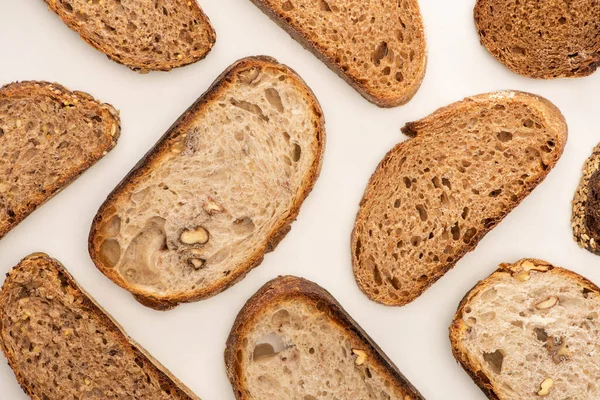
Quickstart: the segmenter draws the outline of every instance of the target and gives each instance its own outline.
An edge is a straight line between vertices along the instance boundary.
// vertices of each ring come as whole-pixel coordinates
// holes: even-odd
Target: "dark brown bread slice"
[[[415,95],[421,84],[425,74],[427,59],[425,34],[419,6],[417,0],[378,1],[374,0],[353,1],[347,0],[252,0],[253,3],[354,88],[369,101],[381,107],[395,107],[406,103]]]
[[[600,398],[599,373],[600,354],[597,350],[600,345],[599,328],[600,288],[585,278],[571,271],[556,267],[539,259],[523,259],[513,264],[501,264],[499,269],[468,292],[461,302],[450,329],[450,337],[453,354],[473,380],[491,400],[534,400],[543,398],[551,400],[583,400]]]
[[[149,0],[45,0],[48,4],[69,27],[78,33],[84,41],[106,54],[109,58],[139,72],[145,72],[157,70],[166,71],[196,62],[204,58],[214,45],[216,38],[214,30],[209,20],[195,0],[171,0],[167,1]]]
[[[528,77],[546,79],[568,77],[581,77],[589,75],[594,72],[600,63],[600,2],[593,0],[555,0],[533,1],[497,0],[478,0],[474,9],[475,22],[482,43],[492,55],[514,72]]]
[[[122,399],[167,400],[171,399],[200,400],[193,393],[174,377],[142,348],[125,334],[123,330],[89,295],[82,290],[62,265],[56,260],[43,253],[35,253],[24,259],[8,274],[0,293],[0,345],[23,390],[33,399],[40,400],[85,399],[91,400]]]
[[[506,91],[474,96],[440,109],[424,119],[405,125],[403,132],[413,138],[395,146],[382,161],[371,178],[361,202],[352,237],[352,251],[354,274],[359,286],[371,299],[387,305],[403,305],[412,301],[453,267],[460,258],[469,251],[543,180],[561,156],[567,139],[567,125],[560,111],[550,102],[540,97],[522,92]]]
[[[30,81],[10,84],[0,88],[0,238],[36,209],[100,159],[116,145],[120,132],[120,120],[117,112],[110,104],[101,104],[88,94],[81,92],[71,92],[58,84]]]
[[[596,145],[592,154],[586,161],[583,168],[583,175],[574,197],[572,205],[572,221],[573,235],[576,242],[582,247],[596,254],[600,255],[600,145]]]
[[[264,285],[246,304],[238,315],[227,342],[225,357],[228,375],[238,400],[262,400],[266,399],[293,400],[375,399],[380,400],[415,400],[424,399],[383,352],[328,292],[316,284],[301,278],[285,276],[273,280]]]

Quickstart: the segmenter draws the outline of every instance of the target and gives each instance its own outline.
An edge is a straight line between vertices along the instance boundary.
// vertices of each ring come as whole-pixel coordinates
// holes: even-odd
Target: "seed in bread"
[[[116,145],[120,132],[120,120],[117,112],[110,104],[101,104],[88,94],[81,92],[72,92],[57,84],[42,82],[29,81],[10,84],[0,88],[0,239],[38,207],[70,183],[100,159]]]
[[[499,269],[472,289],[461,302],[450,329],[450,337],[454,356],[482,390],[492,400],[535,400],[541,398],[583,400],[600,398],[599,373],[600,354],[597,350],[600,345],[599,329],[600,289],[590,281],[575,273],[536,259],[525,259],[512,264],[502,264]],[[524,271],[530,276],[528,280],[517,279]],[[540,268],[528,269],[526,265],[534,265]],[[552,306],[538,307],[544,303]]]
[[[264,285],[246,304],[238,315],[227,342],[225,357],[228,375],[238,400],[265,399],[292,400],[378,399],[397,400],[418,400],[423,398],[375,343],[368,336],[329,293],[316,284],[301,278],[285,276],[273,280]]]
[[[600,148],[600,144],[594,148],[593,154],[586,161],[583,168],[583,175],[575,194],[572,204],[572,226],[574,239],[581,247],[600,255]]]
[[[371,299],[387,305],[403,305],[412,301],[453,267],[460,258],[469,251],[543,180],[561,156],[567,139],[567,127],[561,112],[548,101],[540,97],[520,92],[506,91],[478,95],[450,105],[417,122],[407,124],[402,131],[413,138],[395,146],[382,161],[371,178],[361,202],[352,237],[352,251],[354,274],[359,286]]]

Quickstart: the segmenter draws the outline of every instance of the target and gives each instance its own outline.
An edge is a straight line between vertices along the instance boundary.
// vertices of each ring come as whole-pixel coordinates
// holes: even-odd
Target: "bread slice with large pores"
[[[120,120],[117,111],[111,105],[100,103],[91,96],[82,92],[72,92],[60,85],[46,82],[25,81],[6,85],[0,89],[0,238],[45,202],[94,164],[116,145],[120,132]]]
[[[573,199],[572,206],[572,218],[571,218],[573,233],[573,237],[580,247],[584,248],[593,253],[600,255],[600,144],[594,148],[592,155],[585,161],[583,169],[583,174]]]
[[[352,237],[352,252],[354,275],[360,287],[371,299],[387,305],[403,305],[412,301],[447,272],[464,254],[468,252],[545,178],[561,156],[567,139],[567,126],[561,113],[552,103],[538,96],[514,91],[504,91],[474,96],[440,109],[424,119],[406,125],[402,131],[412,138],[395,146],[384,158],[371,178],[361,202]]]
[[[294,71],[268,57],[253,57],[236,62],[213,85],[174,125],[110,195],[97,214],[90,233],[89,249],[96,266],[112,280],[135,295],[138,300],[151,307],[162,309],[212,296],[233,284],[261,262],[266,252],[272,251],[290,229],[303,201],[311,190],[319,174],[325,141],[324,121],[319,104],[310,90]]]
[[[421,84],[425,74],[427,59],[426,42],[422,18],[417,0],[378,1],[374,0],[353,1],[347,0],[253,0],[251,1],[301,44],[321,60],[369,101],[381,107],[395,107],[406,103],[415,95]]]
[[[491,400],[535,400],[539,399],[560,400],[583,400],[600,398],[600,338],[598,334],[600,327],[600,289],[587,279],[573,272],[553,266],[544,261],[535,259],[524,259],[512,264],[502,264],[499,269],[472,289],[461,302],[450,329],[450,337],[454,356],[476,383]]]
[[[555,0],[533,1],[498,0],[477,0],[474,12],[476,26],[482,43],[492,55],[514,72],[528,77],[545,79],[587,76],[594,72],[600,64],[600,2],[593,0]]]
[[[35,253],[24,259],[9,272],[0,293],[0,345],[23,390],[34,400],[88,399],[93,400],[115,399],[176,400],[200,400],[193,393],[174,377],[142,348],[125,334],[122,328],[85,292],[80,288],[73,278],[58,261],[42,253]]]
[[[146,72],[156,70],[166,71],[196,62],[204,58],[212,48],[216,39],[216,34],[209,20],[195,0],[171,0],[167,1],[143,0],[45,0],[51,10],[56,12],[67,26],[78,33],[84,41],[104,53],[111,59],[139,72]]]
[[[424,399],[383,352],[328,292],[314,283],[301,278],[285,276],[273,280],[264,285],[246,304],[238,315],[227,342],[225,357],[228,375],[238,400],[261,400],[265,399],[296,400],[376,399],[381,400],[420,400]]]

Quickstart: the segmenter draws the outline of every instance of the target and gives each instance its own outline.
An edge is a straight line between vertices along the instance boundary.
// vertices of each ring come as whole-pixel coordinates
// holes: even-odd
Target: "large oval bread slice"
[[[92,258],[99,269],[116,283],[133,293],[143,304],[162,309],[214,295],[233,284],[261,262],[265,253],[271,251],[289,230],[303,201],[311,190],[320,170],[325,137],[323,115],[315,97],[299,76],[287,67],[267,57],[253,57],[234,63],[211,87],[172,127],[158,143],[110,195],[99,211],[91,229],[89,247]]]
[[[352,251],[354,274],[359,286],[371,299],[387,305],[403,305],[412,301],[448,271],[463,255],[469,251],[543,180],[561,156],[567,139],[567,127],[561,112],[548,101],[535,95],[511,91],[504,91],[474,96],[440,109],[424,119],[406,125],[402,131],[413,138],[397,145],[387,154],[372,176],[362,199],[352,236]]]
[[[109,58],[139,72],[158,70],[165,71],[201,60],[208,54],[216,40],[215,32],[209,20],[195,0],[172,0],[166,1],[144,0],[44,0],[53,9],[68,27],[80,34],[81,38],[92,46],[106,54]]]
[[[142,348],[125,334],[123,330],[88,294],[83,291],[59,262],[42,253],[35,253],[24,259],[9,272],[0,293],[0,345],[23,390],[34,400],[86,399],[91,400],[120,399],[171,400],[200,400],[193,393],[174,377]]]
[[[580,247],[584,248],[593,253],[600,255],[600,144],[594,148],[592,155],[585,161],[583,169],[583,174],[578,187],[576,190],[572,204],[572,219],[573,237]]]
[[[514,72],[528,77],[544,79],[587,76],[594,72],[600,64],[600,2],[593,0],[552,0],[534,1],[494,0],[477,0],[474,12],[476,26],[482,43],[492,55]]]
[[[461,302],[450,329],[450,337],[454,356],[487,396],[495,400],[565,400],[583,400],[600,398],[600,337],[598,333],[600,329],[600,288],[585,278],[573,272],[553,266],[544,261],[535,259],[524,259],[512,264],[503,264],[489,277],[476,285]]]
[[[389,400],[424,400],[420,394],[400,372],[394,364],[328,292],[314,283],[301,278],[285,276],[273,280],[264,285],[246,304],[238,315],[227,342],[225,357],[228,375],[238,400],[316,400],[366,399]]]
[[[306,48],[314,54],[369,101],[381,107],[395,107],[408,102],[415,94],[419,88],[425,75],[427,55],[423,22],[417,0],[380,1],[376,0],[351,1],[347,0],[253,0],[251,1]]]
[[[110,104],[102,104],[86,93],[70,91],[58,84],[28,81],[10,84],[0,88],[0,238],[41,205],[99,160],[116,145],[120,132],[120,120],[117,112]]]

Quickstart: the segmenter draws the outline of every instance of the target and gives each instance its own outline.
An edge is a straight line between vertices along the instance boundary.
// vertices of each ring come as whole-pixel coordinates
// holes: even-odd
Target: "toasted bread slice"
[[[427,55],[423,22],[417,0],[390,1],[308,0],[252,0],[253,3],[354,88],[369,101],[381,107],[394,107],[407,103],[415,94],[419,88],[425,75]]]
[[[554,400],[568,399],[579,400],[600,398],[600,374],[598,367],[600,360],[598,331],[600,327],[600,289],[587,279],[573,272],[553,266],[544,261],[535,259],[523,259],[514,264],[502,264],[499,269],[472,289],[461,302],[450,329],[450,337],[454,355],[474,381],[491,400],[536,400],[543,398]]]
[[[572,221],[573,235],[576,242],[582,247],[596,254],[600,255],[600,144],[595,147],[592,155],[586,161],[583,168],[583,175],[574,197],[572,205]]]
[[[416,400],[423,398],[383,352],[329,293],[314,283],[300,278],[285,276],[269,281],[250,299],[239,313],[227,342],[225,357],[228,375],[238,400],[258,400],[267,399],[290,400],[303,399],[307,400],[362,399]]]
[[[74,180],[115,146],[120,133],[120,120],[117,111],[110,105],[100,103],[86,93],[72,92],[57,84],[30,81],[10,84],[0,88],[0,238],[56,193]]]
[[[493,56],[514,72],[528,77],[544,79],[587,76],[594,72],[600,63],[600,26],[597,21],[600,14],[600,5],[599,1],[583,0],[570,1],[558,0],[532,1],[496,0],[478,0],[474,9],[475,23],[482,43]]]
[[[101,400],[106,399],[134,399],[157,400],[180,399],[184,400],[199,399],[142,348],[125,334],[123,330],[88,294],[83,291],[59,262],[42,253],[35,253],[24,259],[8,274],[0,293],[0,345],[23,390],[33,399],[48,400],[79,399]]]
[[[266,252],[272,251],[290,229],[303,201],[311,190],[319,174],[325,139],[324,122],[320,106],[310,90],[294,71],[270,58],[255,57],[239,61],[229,68],[213,85],[174,125],[110,195],[99,211],[91,229],[89,245],[91,256],[98,268],[113,281],[131,292],[144,304],[159,309],[171,308],[182,302],[194,301],[217,294],[244,277],[247,272],[261,262]]]
[[[463,255],[469,251],[543,180],[561,156],[567,139],[567,126],[561,112],[548,101],[538,96],[519,92],[507,91],[474,96],[440,109],[424,119],[406,125],[402,131],[413,138],[395,146],[382,161],[371,178],[361,202],[352,237],[352,251],[354,274],[359,286],[371,299],[387,305],[403,305],[412,301],[448,271]]]
[[[51,10],[56,12],[67,26],[78,33],[84,41],[104,53],[111,59],[141,73],[158,70],[166,71],[196,62],[204,58],[215,44],[216,34],[209,20],[195,0],[173,0],[167,1],[139,0],[45,0]]]

